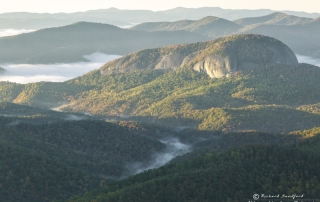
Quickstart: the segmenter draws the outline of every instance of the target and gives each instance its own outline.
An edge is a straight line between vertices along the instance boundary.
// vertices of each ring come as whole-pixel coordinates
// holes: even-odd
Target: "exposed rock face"
[[[295,55],[291,49],[281,42],[272,38],[259,35],[238,35],[240,36],[227,37],[220,40],[203,43],[186,45],[181,46],[140,51],[106,64],[101,69],[101,73],[104,74],[134,71],[145,69],[170,70],[185,66],[188,66],[199,72],[208,74],[212,78],[218,78],[225,77],[239,70],[258,68],[259,66],[269,64],[281,64],[293,66],[298,66],[298,61]]]
[[[194,65],[193,70],[200,72],[204,72],[208,74],[212,78],[220,78],[225,77],[239,70],[250,69],[255,68],[262,64],[253,63],[255,62],[245,61],[241,62],[236,58],[228,56],[224,58],[218,55],[210,55],[203,60]],[[295,55],[291,49],[286,46],[280,49],[281,48],[271,47],[271,46],[267,48],[272,56],[266,63],[269,64],[282,64],[294,66],[298,66],[298,61]]]
[[[179,67],[180,67],[184,59],[184,56],[181,54],[172,54],[168,55],[164,55],[161,59],[159,63],[155,65],[155,69],[175,69]]]
[[[193,68],[195,71],[208,73],[207,74],[212,78],[220,78],[228,75],[236,71],[237,69],[237,61],[236,59],[232,59],[228,57],[223,58],[217,55],[211,55],[207,57],[206,57],[204,61],[201,61],[196,64]]]

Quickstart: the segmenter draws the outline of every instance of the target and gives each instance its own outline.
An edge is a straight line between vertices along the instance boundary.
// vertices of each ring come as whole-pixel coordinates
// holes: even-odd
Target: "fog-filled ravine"
[[[7,81],[19,83],[23,84],[44,81],[58,82],[62,82],[82,75],[92,70],[97,69],[107,62],[115,59],[121,57],[117,55],[108,55],[101,53],[93,53],[93,54],[82,56],[90,61],[88,62],[82,62],[66,64],[50,64],[46,65],[36,64],[38,65],[30,64],[0,64],[0,66],[7,70],[6,72],[0,76],[0,81]]]
[[[301,63],[306,63],[311,64],[317,66],[319,66],[320,68],[320,59],[318,59],[307,56],[300,55],[296,54],[297,58],[300,64]]]
[[[192,148],[192,145],[181,142],[178,138],[176,138],[170,137],[172,138],[168,138],[159,140],[160,141],[166,145],[167,147],[163,152],[155,153],[151,156],[153,160],[147,163],[136,162],[131,164],[126,165],[130,171],[130,174],[137,174],[142,172],[146,170],[158,168],[166,164],[176,157],[181,156],[187,153],[192,151],[191,146]]]

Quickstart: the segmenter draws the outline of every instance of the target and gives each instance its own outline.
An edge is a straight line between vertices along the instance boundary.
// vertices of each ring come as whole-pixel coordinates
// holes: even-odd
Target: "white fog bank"
[[[5,74],[0,75],[0,81],[7,81],[19,83],[23,84],[44,81],[58,82],[62,82],[82,75],[91,71],[99,68],[107,62],[115,59],[121,57],[117,55],[108,55],[101,53],[93,53],[93,54],[82,56],[91,62],[82,62],[66,64],[35,64],[37,65],[29,64],[4,64],[0,66],[7,70]]]
[[[306,63],[314,65],[320,67],[320,59],[318,59],[307,56],[300,55],[296,54],[297,58],[299,63]]]
[[[11,36],[18,35],[23,33],[27,33],[32,32],[37,30],[33,30],[19,29],[0,29],[0,37]]]
[[[191,149],[192,145],[186,144],[181,142],[176,138],[168,138],[170,139],[163,140],[159,140],[167,146],[166,150],[162,152],[154,154],[152,158],[153,160],[146,164],[141,163],[139,162],[127,165],[127,166],[131,172],[131,174],[137,174],[150,169],[158,168],[166,164],[176,157],[181,156],[189,152],[191,152]]]

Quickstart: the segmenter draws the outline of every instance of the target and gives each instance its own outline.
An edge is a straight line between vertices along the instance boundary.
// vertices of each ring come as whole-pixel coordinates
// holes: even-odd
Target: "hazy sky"
[[[190,8],[205,7],[218,7],[234,9],[257,9],[261,8],[277,10],[287,10],[311,12],[316,12],[320,13],[320,0],[198,0],[194,1],[180,0],[162,0],[160,1],[144,0],[104,0],[35,0],[0,0],[0,13],[22,11],[43,13],[44,12],[54,13],[59,12],[71,12],[84,11],[98,9],[104,9],[114,7],[121,9],[145,9],[157,11],[158,10],[164,10],[177,7],[186,7]]]

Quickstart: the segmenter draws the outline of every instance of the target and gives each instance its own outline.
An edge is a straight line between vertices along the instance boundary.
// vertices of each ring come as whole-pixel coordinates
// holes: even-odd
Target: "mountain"
[[[211,16],[209,16],[196,21],[190,20],[186,20],[171,22],[154,22],[144,23],[134,26],[130,29],[134,30],[153,31],[168,31],[183,30],[192,32],[206,36],[211,38],[215,38],[233,33],[242,27],[230,21],[224,19]]]
[[[124,72],[133,71],[139,69],[176,69],[185,66],[193,66],[193,69],[199,72],[204,72],[212,78],[221,78],[238,71],[244,70],[248,68],[253,68],[260,65],[269,64],[281,64],[297,66],[298,62],[296,57],[292,51],[284,44],[272,38],[255,35],[239,35],[237,36],[233,36],[221,38],[213,41],[193,44],[179,45],[157,49],[140,51],[128,55],[119,59],[110,62],[106,64],[100,69],[102,74],[109,74],[115,72]]]
[[[0,178],[1,182],[0,198],[5,201],[19,201],[32,202],[65,200],[71,196],[81,194],[110,182],[121,177],[124,177],[135,172],[134,163],[139,163],[142,165],[152,162],[152,158],[154,154],[165,150],[166,145],[155,139],[148,131],[144,131],[143,136],[136,132],[131,132],[129,127],[120,126],[119,124],[102,121],[93,120],[71,121],[64,121],[58,120],[52,121],[48,124],[27,124],[23,123],[9,124],[16,120],[13,117],[0,117],[0,147],[1,152],[0,169],[2,174]]]
[[[72,198],[67,202],[102,201],[168,201],[242,201],[246,199],[250,200],[254,193],[259,193],[259,197],[263,193],[288,193],[285,195],[291,195],[296,193],[296,200],[301,197],[310,199],[319,197],[320,184],[319,181],[320,175],[317,171],[320,160],[319,155],[317,155],[302,151],[296,148],[283,148],[274,146],[254,145],[239,148],[235,148],[222,152],[214,152],[192,153],[187,156],[187,159],[161,167],[157,169],[148,171],[86,194],[82,196]]]
[[[172,44],[188,43],[206,40],[208,38],[184,31],[166,32],[148,32],[122,29],[111,25],[95,23],[80,22],[72,25],[62,27],[45,29],[30,33],[22,34],[17,36],[5,37],[0,37],[0,59],[1,63],[56,63],[73,62],[86,61],[82,56],[96,52],[100,52],[108,54],[112,54],[121,55],[142,49],[159,47]]]
[[[282,25],[293,25],[304,24],[309,22],[313,20],[313,18],[297,17],[298,16],[288,15],[284,13],[276,12],[269,15],[259,17],[255,17],[239,19],[232,22],[234,22],[240,25],[245,26],[257,24],[263,24]]]
[[[170,127],[182,127],[186,126],[196,129],[214,131],[218,130],[229,131],[255,130],[274,133],[285,133],[317,127],[320,120],[319,106],[320,71],[318,67],[306,64],[298,64],[295,56],[289,48],[281,42],[272,38],[258,35],[237,35],[206,42],[171,46],[140,51],[130,54],[106,64],[98,70],[93,71],[82,76],[63,83],[53,83],[41,82],[32,84],[20,85],[4,82],[0,84],[0,88],[5,89],[6,102],[11,102],[45,108],[59,107],[63,110],[75,112],[87,112],[92,114],[120,119],[125,116],[132,120],[166,125]]]
[[[313,18],[299,17],[278,12],[276,12],[265,16],[242,18],[232,22],[216,17],[208,17],[195,21],[187,20],[172,22],[152,22],[139,24],[131,28],[137,30],[153,31],[176,30],[184,30],[202,35],[211,38],[215,38],[232,34],[259,34],[273,37],[283,42],[293,49],[294,52],[301,55],[305,55],[317,58],[320,58],[318,47],[320,43],[320,39],[317,35],[313,34],[318,31],[320,26],[318,18],[314,19]]]
[[[122,10],[115,8],[92,10],[84,12],[68,13],[55,13],[51,14],[47,13],[28,13],[24,12],[6,13],[0,14],[0,29],[41,29],[51,27],[62,26],[81,21],[112,24],[118,26],[129,26],[133,24],[142,23],[148,21],[158,22],[165,21],[175,21],[189,19],[194,20],[198,20],[204,17],[212,15],[230,20],[235,20],[240,18],[255,17],[271,14],[276,11],[266,9],[252,10],[240,10],[224,9],[216,7],[190,8],[177,7],[172,9],[162,11],[136,10]],[[319,17],[320,13],[312,13],[288,11],[282,11],[283,13],[304,17],[314,18]]]
[[[12,202],[16,201],[35,202],[40,202],[56,200],[65,200],[74,195],[82,194],[99,186],[101,179],[91,176],[80,170],[68,166],[60,162],[31,150],[18,146],[6,141],[0,140],[0,147],[1,155],[0,162],[1,179],[0,187],[1,185],[0,196],[2,201]],[[3,132],[1,130],[1,137]],[[101,185],[104,184],[102,180]]]
[[[143,49],[160,47],[173,44],[180,44],[204,41],[231,34],[259,34],[273,37],[285,43],[297,54],[310,56],[316,58],[320,57],[318,47],[320,43],[320,38],[314,33],[318,31],[320,26],[317,19],[298,17],[281,13],[274,13],[269,15],[260,17],[239,19],[233,22],[217,17],[208,16],[198,20],[184,20],[172,22],[152,22],[140,24],[135,26],[130,29],[122,29],[111,25],[95,23],[90,23],[82,22],[62,27],[45,29],[34,32],[11,37],[0,37],[0,59],[1,63],[66,63],[82,61],[87,61],[82,56],[98,52],[116,55],[123,55]],[[184,9],[175,9],[176,14],[184,13]],[[9,50],[3,47],[11,47]]]
[[[317,58],[320,58],[320,53],[318,48],[320,44],[320,37],[314,33],[320,32],[320,24],[315,20],[305,24],[287,25],[257,24],[259,25],[248,26],[242,29],[238,33],[264,34],[262,35],[273,37],[284,42],[286,44],[296,53],[302,55],[306,55]]]

